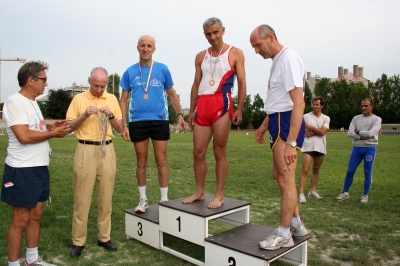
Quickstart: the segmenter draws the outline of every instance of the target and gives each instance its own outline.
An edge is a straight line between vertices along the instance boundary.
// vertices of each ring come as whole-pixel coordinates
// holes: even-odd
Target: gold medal
[[[211,76],[211,80],[209,81],[209,85],[212,86],[214,86],[215,82],[214,79],[213,79],[217,64],[219,62],[219,58],[222,51],[225,45],[224,42],[221,48],[215,61],[214,62],[214,70],[212,67],[212,56],[213,58],[212,53],[212,46],[211,48],[209,54],[210,52],[210,64]]]
[[[149,74],[148,72],[147,82],[145,83],[143,82],[142,77],[142,73],[141,69],[140,62],[138,64],[138,68],[140,72],[140,78],[144,92],[143,99],[146,100],[150,97],[149,96],[147,93],[149,87],[152,74],[154,63],[154,61],[152,61],[150,67]],[[144,85],[145,84],[147,85]]]

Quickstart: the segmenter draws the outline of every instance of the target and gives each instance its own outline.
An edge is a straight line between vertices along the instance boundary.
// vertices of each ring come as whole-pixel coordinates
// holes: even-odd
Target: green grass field
[[[361,164],[355,176],[348,201],[338,202],[334,200],[341,191],[351,148],[351,139],[345,134],[327,133],[328,153],[321,168],[319,183],[317,189],[324,198],[318,201],[309,199],[306,204],[300,206],[301,216],[306,226],[311,232],[308,254],[309,265],[400,265],[400,182],[399,178],[400,162],[400,137],[383,135],[379,136],[379,144],[373,174],[373,183],[368,204],[362,206],[359,202],[363,189],[363,169]],[[97,193],[94,194],[89,220],[88,237],[82,256],[76,260],[69,257],[71,247],[72,179],[72,169],[74,152],[77,141],[74,135],[50,141],[53,152],[50,165],[52,205],[44,207],[39,248],[39,252],[46,261],[61,265],[192,265],[187,262],[125,236],[124,210],[137,206],[139,196],[134,176],[136,161],[132,143],[124,142],[118,134],[114,142],[117,155],[117,177],[114,191],[111,238],[118,248],[117,253],[109,253],[97,246]],[[251,202],[250,222],[277,227],[279,220],[280,196],[279,189],[271,174],[272,168],[272,154],[268,145],[259,145],[254,140],[254,132],[241,130],[241,132],[231,132],[228,146],[229,174],[225,190],[225,197]],[[169,188],[169,198],[174,199],[191,195],[195,189],[192,153],[192,133],[172,134],[168,146],[168,162],[170,179]],[[6,236],[11,217],[11,207],[1,202],[0,210],[0,265],[7,265]],[[154,204],[160,200],[160,195],[154,158],[149,158],[147,191],[149,203]],[[209,169],[206,182],[206,193],[213,194],[216,185],[215,181],[213,153],[210,145],[207,157]],[[202,248],[186,243],[176,243],[200,258],[204,257]],[[4,162],[7,145],[7,136],[0,136],[0,161]],[[222,225],[215,223],[215,233],[225,229]],[[301,163],[301,153],[299,153],[299,161],[296,175],[298,180]],[[281,262],[275,262],[271,265],[288,265]],[[20,257],[25,258],[24,245]],[[305,188],[309,189],[310,175]],[[3,171],[4,163],[0,166],[1,173]],[[172,238],[170,242],[181,242]]]

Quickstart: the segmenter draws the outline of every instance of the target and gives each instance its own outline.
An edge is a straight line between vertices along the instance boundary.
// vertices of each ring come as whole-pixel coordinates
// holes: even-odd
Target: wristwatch
[[[297,144],[297,142],[295,141],[291,141],[293,142],[286,142],[286,144],[292,146],[290,147],[296,148]]]

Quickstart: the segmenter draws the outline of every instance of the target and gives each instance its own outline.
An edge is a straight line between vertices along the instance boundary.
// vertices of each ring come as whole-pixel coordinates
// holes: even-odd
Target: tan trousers
[[[75,153],[73,172],[73,186],[74,198],[73,209],[72,232],[72,237],[73,245],[82,246],[85,244],[87,237],[87,230],[88,216],[91,203],[95,180],[96,180],[98,192],[98,240],[102,242],[106,242],[110,240],[111,224],[112,200],[116,171],[116,158],[113,143],[106,145],[106,156],[103,156],[103,152],[99,145],[91,145],[78,143]]]

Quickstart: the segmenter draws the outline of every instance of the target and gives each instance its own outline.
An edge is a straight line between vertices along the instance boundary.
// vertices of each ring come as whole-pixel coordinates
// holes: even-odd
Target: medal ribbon
[[[150,67],[149,74],[148,74],[146,86],[143,86],[142,73],[140,63],[139,61],[138,68],[140,72],[141,76],[141,78],[142,86],[144,90],[145,93],[147,93],[149,87],[149,83],[151,78],[153,69],[154,61],[152,60]]]

